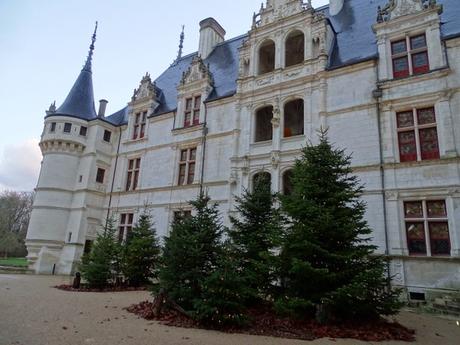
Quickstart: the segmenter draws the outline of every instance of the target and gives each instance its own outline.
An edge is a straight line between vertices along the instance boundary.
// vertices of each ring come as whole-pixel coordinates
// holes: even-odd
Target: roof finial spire
[[[182,31],[180,35],[180,41],[178,55],[176,61],[178,61],[182,56],[183,44],[185,35],[184,32],[184,25],[182,25]]]
[[[83,69],[89,72],[91,72],[91,66],[92,58],[95,46],[94,46],[96,39],[96,35],[98,26],[98,22],[96,20],[94,32],[92,36],[92,39],[87,59],[85,65]]]

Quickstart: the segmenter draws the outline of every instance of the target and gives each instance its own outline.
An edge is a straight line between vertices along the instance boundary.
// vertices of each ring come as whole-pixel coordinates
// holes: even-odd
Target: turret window
[[[128,164],[128,168],[126,186],[126,191],[133,191],[137,189],[140,171],[141,160],[142,159],[138,158],[137,159],[133,159],[129,160]]]
[[[136,114],[133,129],[133,137],[132,135],[133,140],[140,139],[144,138],[145,134],[146,124],[147,115],[147,111],[144,111],[144,112]]]
[[[108,130],[104,130],[103,140],[106,142],[110,143],[111,139],[111,131]]]
[[[179,166],[179,170],[178,185],[184,185],[191,184],[194,182],[196,162],[196,148],[187,149],[181,150]]]
[[[417,36],[407,37],[401,40],[395,41],[391,43],[392,58],[393,66],[393,78],[399,78],[406,77],[410,75],[415,75],[428,72],[429,70],[429,64],[426,39],[425,33]]]
[[[199,124],[199,120],[201,104],[201,96],[197,96],[195,97],[186,99],[186,103],[184,117],[184,127],[188,127],[193,125],[197,125]]]
[[[71,132],[72,124],[70,123],[65,123],[64,126],[63,132],[65,133],[69,133]]]
[[[53,133],[55,132],[56,128],[56,122],[52,122],[50,128],[50,132]]]
[[[105,169],[99,168],[98,167],[96,177],[96,182],[98,183],[102,183],[100,184],[104,183],[105,171]]]
[[[80,129],[80,136],[86,136],[87,134],[87,127],[83,126],[81,126]]]

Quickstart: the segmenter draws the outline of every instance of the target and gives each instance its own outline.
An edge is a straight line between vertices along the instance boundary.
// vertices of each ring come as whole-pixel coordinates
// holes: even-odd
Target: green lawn
[[[27,267],[27,259],[25,258],[8,258],[6,259],[0,258],[0,266],[4,266],[21,267]]]

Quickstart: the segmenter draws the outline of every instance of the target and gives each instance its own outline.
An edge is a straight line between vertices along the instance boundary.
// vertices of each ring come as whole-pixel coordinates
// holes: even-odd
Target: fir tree
[[[219,217],[216,204],[210,206],[210,197],[201,193],[196,200],[190,202],[196,212],[193,216],[185,217],[179,217],[172,223],[172,230],[169,236],[165,237],[165,242],[162,259],[163,263],[159,273],[160,283],[159,287],[164,289],[170,298],[187,311],[193,314],[196,307],[195,302],[198,303],[201,298],[205,282],[213,273],[216,267],[221,248],[220,240],[223,229]]]
[[[113,277],[119,275],[120,257],[121,248],[115,237],[115,229],[113,219],[109,218],[103,232],[98,234],[97,238],[90,252],[82,257],[82,261],[80,268],[82,276],[91,288],[102,288],[106,287],[113,282]]]
[[[152,278],[156,278],[159,266],[160,248],[156,235],[156,231],[152,224],[151,215],[144,211],[140,216],[136,225],[129,234],[126,244],[123,251],[122,270],[124,276],[131,286],[139,286],[148,283]]]
[[[248,296],[252,300],[248,303],[254,302],[258,299],[266,297],[272,292],[272,286],[275,279],[274,274],[274,261],[275,257],[273,251],[279,244],[281,232],[281,227],[280,214],[274,204],[276,197],[271,191],[270,177],[262,173],[254,182],[253,191],[246,190],[241,197],[236,197],[236,209],[240,217],[229,217],[233,226],[228,232],[229,237],[241,261],[242,269],[241,273],[245,278],[247,282]]]
[[[212,274],[205,279],[202,294],[200,299],[195,299],[194,305],[196,318],[203,324],[217,327],[238,325],[239,326],[244,325],[248,320],[245,314],[246,308],[245,302],[248,298],[248,283],[244,274],[242,274],[239,252],[235,250],[231,244],[227,242],[223,247],[215,269]]]
[[[323,313],[322,317],[340,319],[377,317],[396,313],[400,305],[397,300],[398,292],[388,289],[389,282],[385,275],[385,261],[382,257],[373,255],[376,247],[370,243],[371,230],[364,219],[365,203],[360,199],[363,188],[350,168],[351,157],[346,155],[343,150],[333,148],[327,139],[326,132],[321,132],[319,145],[309,145],[302,150],[301,158],[295,162],[292,179],[293,189],[292,194],[282,197],[282,207],[290,220],[280,255],[281,279],[284,290],[282,296],[277,301],[278,310],[301,316],[318,310]]]

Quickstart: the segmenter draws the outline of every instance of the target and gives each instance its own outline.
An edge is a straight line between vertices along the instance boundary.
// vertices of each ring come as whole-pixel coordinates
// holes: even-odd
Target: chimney
[[[108,102],[107,100],[103,99],[102,98],[99,102],[99,106],[98,117],[104,118],[105,116],[106,109]]]
[[[199,52],[198,53],[202,59],[206,59],[213,50],[215,46],[219,43],[223,42],[225,37],[226,32],[221,26],[215,19],[210,17],[203,20],[199,23],[200,27]]]
[[[330,0],[329,8],[329,12],[331,16],[334,16],[340,13],[342,9],[344,4],[344,0]]]

